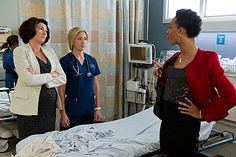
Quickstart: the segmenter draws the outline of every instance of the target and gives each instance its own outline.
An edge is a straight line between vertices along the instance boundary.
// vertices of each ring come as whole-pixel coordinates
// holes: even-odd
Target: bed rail
[[[236,139],[234,133],[229,131],[224,131],[212,130],[212,131],[208,139],[200,142],[199,147],[199,152],[201,152],[217,147],[227,143],[232,143],[230,142],[236,141]]]

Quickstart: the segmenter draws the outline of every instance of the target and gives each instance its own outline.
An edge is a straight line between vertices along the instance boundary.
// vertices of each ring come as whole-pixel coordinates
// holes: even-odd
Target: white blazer
[[[10,106],[10,112],[21,115],[38,115],[38,106],[39,96],[41,88],[41,85],[46,84],[47,88],[56,87],[62,85],[66,83],[66,76],[53,49],[43,46],[41,48],[42,51],[46,57],[47,57],[51,64],[51,72],[54,71],[58,72],[60,75],[54,79],[50,73],[40,74],[40,67],[36,57],[31,48],[29,44],[25,44],[14,49],[14,54],[13,52],[15,68],[18,75],[18,80],[14,90]],[[61,102],[57,91],[57,105],[61,110]],[[33,75],[25,69],[30,66],[31,66],[35,74]]]

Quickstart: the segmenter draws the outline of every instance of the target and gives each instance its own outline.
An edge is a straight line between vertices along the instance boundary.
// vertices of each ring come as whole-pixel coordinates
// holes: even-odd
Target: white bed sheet
[[[7,92],[2,91],[1,93],[0,91],[0,116],[11,115],[10,110],[9,111],[10,105],[9,98]],[[0,89],[1,90],[7,89],[8,88],[2,87]],[[12,94],[12,92],[10,92],[9,95],[10,97]]]
[[[161,121],[153,114],[153,107],[128,117],[121,119],[109,122],[86,125],[78,126],[65,131],[57,131],[49,132],[45,134],[37,135],[33,135],[19,142],[16,146],[17,157],[21,157],[22,156],[27,157],[27,152],[30,152],[31,156],[34,153],[38,153],[43,156],[70,157],[122,157],[129,157],[140,156],[154,151],[159,149],[159,135],[160,125]],[[200,137],[198,138],[201,140],[207,139],[212,129],[214,122],[210,123],[202,122],[201,125]]]

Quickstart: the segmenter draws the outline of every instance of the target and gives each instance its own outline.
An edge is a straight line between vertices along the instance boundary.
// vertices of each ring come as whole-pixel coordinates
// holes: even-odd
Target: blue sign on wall
[[[225,44],[225,35],[223,34],[217,34],[217,44]]]

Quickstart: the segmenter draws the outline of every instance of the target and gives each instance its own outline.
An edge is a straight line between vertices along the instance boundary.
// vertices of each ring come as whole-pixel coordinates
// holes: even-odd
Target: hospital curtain
[[[125,83],[129,78],[129,65],[127,59],[127,47],[128,43],[134,43],[138,41],[138,39],[143,39],[144,33],[144,0],[18,0],[18,5],[19,25],[26,19],[33,16],[45,18],[49,22],[49,26],[51,33],[51,37],[49,42],[50,46],[54,49],[59,58],[69,52],[66,36],[69,29],[75,26],[81,27],[87,30],[89,37],[88,46],[86,52],[90,54],[96,58],[101,70],[100,80],[102,113],[108,121],[109,120],[121,118],[124,114],[125,106],[125,89],[124,87]]]

